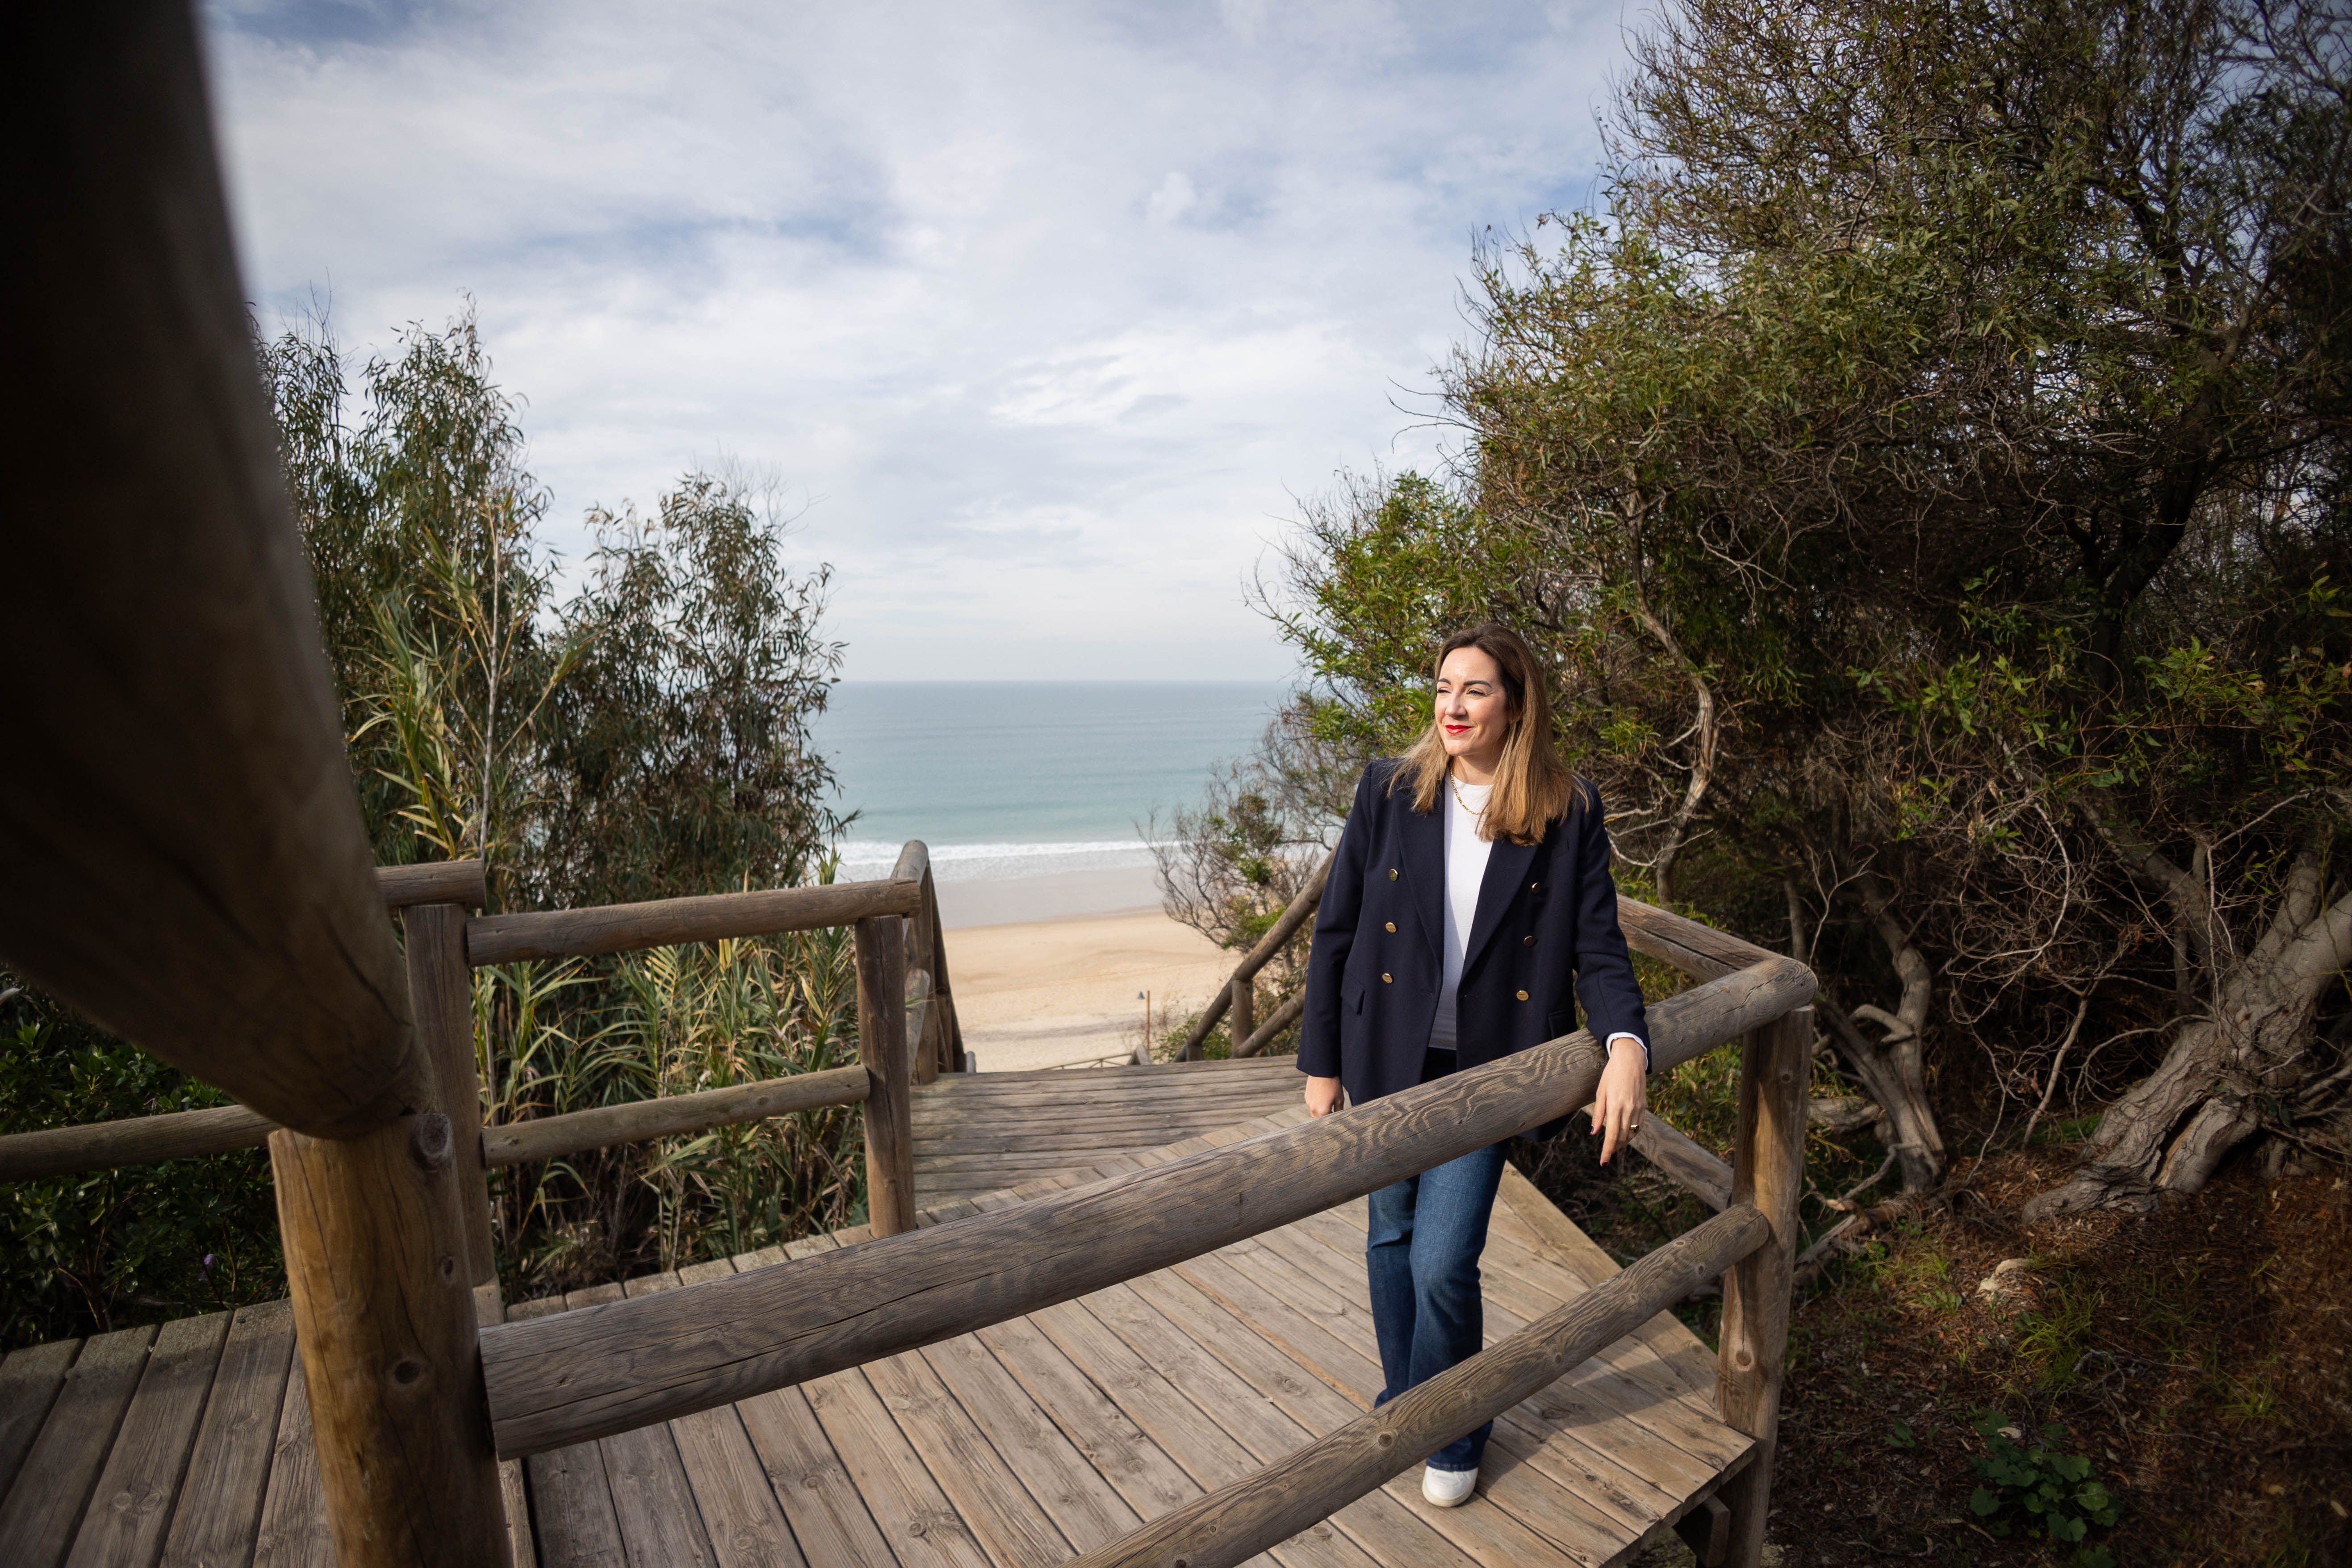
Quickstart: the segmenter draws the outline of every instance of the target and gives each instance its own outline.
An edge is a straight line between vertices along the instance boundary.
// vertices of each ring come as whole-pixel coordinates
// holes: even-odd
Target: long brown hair
[[[1434,679],[1454,650],[1474,647],[1492,658],[1500,670],[1508,717],[1504,746],[1481,826],[1482,837],[1524,845],[1539,844],[1549,825],[1566,814],[1578,795],[1577,780],[1554,748],[1548,686],[1536,656],[1521,637],[1503,625],[1489,623],[1451,635],[1443,643],[1432,669]],[[1404,755],[1389,785],[1391,792],[1410,779],[1416,813],[1434,811],[1451,766],[1435,718]]]

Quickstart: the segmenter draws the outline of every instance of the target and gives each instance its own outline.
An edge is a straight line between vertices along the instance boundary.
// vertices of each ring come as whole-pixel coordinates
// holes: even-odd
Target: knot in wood
[[[1384,1449],[1392,1447],[1395,1440],[1394,1432],[1383,1430],[1377,1435],[1376,1441],[1378,1447]]]
[[[447,1169],[453,1163],[454,1142],[450,1120],[446,1114],[432,1110],[417,1116],[413,1124],[410,1142],[411,1155],[420,1168],[428,1172]]]
[[[414,1385],[425,1375],[425,1367],[421,1361],[414,1357],[404,1357],[394,1364],[391,1370],[392,1380],[398,1385],[404,1388]]]

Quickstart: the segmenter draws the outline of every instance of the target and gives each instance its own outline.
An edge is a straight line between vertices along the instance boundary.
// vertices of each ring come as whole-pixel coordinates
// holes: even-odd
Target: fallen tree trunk
[[[2199,1192],[2226,1152],[2262,1126],[2264,1101],[2291,1097],[2313,1073],[2316,1004],[2327,987],[2352,966],[2352,889],[2329,903],[2322,846],[2316,837],[2306,843],[2290,868],[2274,915],[2252,950],[2233,963],[2214,943],[2211,1009],[2182,1027],[2161,1065],[2110,1107],[2086,1145],[2083,1163],[2066,1182],[2032,1200],[2023,1212],[2029,1222],[2102,1207],[2150,1208],[2162,1192]],[[2190,929],[2214,929],[2200,919]]]

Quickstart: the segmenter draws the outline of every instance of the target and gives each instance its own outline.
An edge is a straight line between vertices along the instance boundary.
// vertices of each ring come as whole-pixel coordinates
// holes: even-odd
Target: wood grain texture
[[[534,1119],[485,1129],[478,1138],[483,1165],[497,1168],[548,1159],[618,1143],[689,1132],[818,1108],[863,1101],[870,1091],[868,1072],[862,1065]]]
[[[0,955],[54,995],[273,1121],[323,1136],[361,1133],[415,1105],[424,1068],[410,1035],[400,961],[363,832],[302,545],[286,498],[217,168],[193,9],[183,0],[124,0],[123,4],[22,12],[9,48],[26,62],[9,99],[16,151],[5,291],[15,304],[0,321],[0,464],[17,477],[11,506],[45,525],[12,530],[11,583],[0,626],[0,690],[12,752],[41,765],[0,769]]]
[[[661,1564],[665,1568],[713,1568],[714,1558],[701,1516],[669,1424],[656,1424],[599,1439],[621,1538],[630,1563]],[[610,1284],[569,1292],[565,1300],[569,1311],[624,1298],[624,1286]]]
[[[427,903],[450,903],[478,910],[488,902],[486,867],[483,861],[472,858],[392,867],[377,866],[374,875],[378,889],[388,909]]]
[[[1455,1436],[1550,1384],[1600,1348],[1714,1276],[1770,1237],[1770,1226],[1754,1209],[1742,1206],[1716,1216],[1636,1263],[1618,1277],[1527,1329],[1231,1486],[1148,1524],[1123,1541],[1079,1560],[1083,1567],[1227,1568],[1305,1527],[1416,1463]]]
[[[853,924],[863,918],[910,915],[919,900],[919,884],[878,880],[701,896],[563,910],[520,912],[475,918],[467,923],[467,959],[475,966],[533,960],[610,953],[654,947]]]
[[[83,1343],[79,1340],[67,1340],[17,1349],[0,1360],[0,1502],[5,1500]]]
[[[932,991],[939,931],[935,918],[935,899],[927,846],[918,839],[906,842],[892,872],[893,880],[915,880],[920,888],[917,906],[902,924],[904,961],[908,971],[910,1019],[919,1018],[919,1026],[910,1022],[908,1033],[912,1082],[920,1085],[934,1081],[940,1070],[944,1018],[929,1003]]]
[[[148,1568],[160,1550],[173,1517],[173,1508],[229,1329],[229,1313],[216,1313],[167,1321],[159,1330],[136,1391],[92,1493],[67,1561],[69,1568]]]
[[[403,910],[409,994],[418,1039],[432,1064],[436,1089],[435,1107],[448,1116],[452,1147],[454,1193],[464,1244],[462,1260],[469,1286],[496,1281],[497,1272],[482,1146],[481,1089],[477,1060],[471,977],[466,956],[467,910],[454,902],[416,903]]]
[[[874,916],[856,922],[856,952],[860,1057],[870,1080],[863,1111],[869,1223],[877,1237],[915,1230],[915,1196],[911,1122],[911,1077],[904,1000],[906,970],[900,921],[892,916]]]
[[[529,1453],[793,1384],[1040,1308],[1279,1226],[1562,1114],[1590,1100],[1601,1061],[1590,1035],[1582,1032],[1374,1102],[1155,1168],[1044,1197],[1013,1211],[985,1215],[647,1300],[483,1331],[481,1350],[500,1452]],[[1651,1012],[1654,1058],[1667,1068],[1811,997],[1811,973],[1786,960],[1773,960],[1660,1002]]]
[[[252,1568],[338,1568],[320,1485],[306,1379],[298,1355],[293,1362],[274,1447],[259,1530],[254,1544]]]
[[[484,1423],[474,1301],[447,1121],[429,1111],[349,1142],[311,1139],[288,1130],[273,1134],[270,1145],[282,1242],[328,1515],[341,1568],[425,1564],[504,1568],[509,1557],[503,1501]]]
[[[714,1555],[721,1568],[806,1568],[806,1561],[774,1493],[773,1488],[735,1407],[725,1406],[675,1420],[669,1426]],[[731,1261],[721,1259],[688,1266],[677,1276],[683,1284],[732,1273]]]
[[[62,1563],[79,1528],[87,1503],[142,1374],[156,1330],[145,1327],[98,1335],[85,1342],[58,1392],[12,1487],[0,1504],[0,1560],[16,1568],[52,1568]]]
[[[1619,895],[1618,914],[1622,932],[1632,949],[1669,963],[1702,980],[1712,980],[1778,956],[1766,949],[1684,916]]]
[[[523,1462],[532,1505],[531,1533],[542,1568],[629,1568],[600,1445],[591,1442],[533,1456]],[[558,1297],[517,1303],[505,1310],[506,1321],[522,1321],[562,1310],[562,1299]]]
[[[262,1146],[278,1123],[243,1106],[231,1105],[0,1136],[0,1181],[29,1180]]]
[[[1717,1401],[1724,1423],[1757,1439],[1758,1456],[1720,1494],[1729,1512],[1726,1562],[1737,1568],[1757,1568],[1762,1558],[1773,1471],[1795,1252],[1801,1240],[1798,1226],[1808,1107],[1806,1093],[1812,1038],[1811,1008],[1801,1008],[1755,1031],[1744,1041],[1735,1151],[1734,1202],[1754,1205],[1771,1226],[1771,1240],[1726,1277]]]

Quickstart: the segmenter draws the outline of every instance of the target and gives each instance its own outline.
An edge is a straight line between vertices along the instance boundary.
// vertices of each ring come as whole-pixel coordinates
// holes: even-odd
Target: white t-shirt
[[[1457,995],[1478,898],[1493,844],[1477,831],[1493,786],[1464,784],[1449,777],[1444,833],[1445,873],[1441,989],[1429,1042],[1431,1049],[1454,1050],[1457,1046]]]

